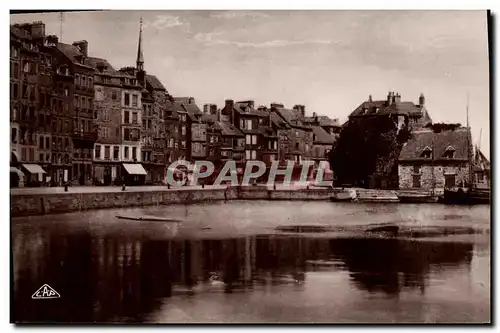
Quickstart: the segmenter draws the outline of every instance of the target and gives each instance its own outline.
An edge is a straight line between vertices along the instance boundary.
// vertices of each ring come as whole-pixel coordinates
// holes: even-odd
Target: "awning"
[[[14,167],[10,167],[10,173],[16,173],[18,176],[23,177],[24,177],[24,175],[21,170],[18,170],[20,169]]]
[[[147,175],[147,173],[146,171],[141,164],[122,164],[129,175]]]
[[[46,173],[39,165],[35,164],[22,164],[22,165],[29,173],[34,174],[44,174]]]

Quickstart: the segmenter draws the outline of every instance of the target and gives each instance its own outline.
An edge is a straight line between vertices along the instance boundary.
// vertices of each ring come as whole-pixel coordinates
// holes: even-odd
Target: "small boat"
[[[439,196],[431,193],[421,193],[413,192],[415,193],[407,192],[399,192],[401,193],[397,193],[398,198],[401,203],[437,203],[439,200]]]
[[[444,194],[441,200],[443,204],[462,205],[486,204],[490,204],[491,200],[490,189],[463,188],[459,188],[451,189],[445,189]]]
[[[338,192],[333,194],[330,198],[331,201],[336,202],[349,202],[353,201],[356,195],[351,192],[348,192],[344,191],[342,192]]]
[[[131,220],[140,221],[161,222],[182,222],[181,220],[172,218],[165,217],[151,216],[146,215],[138,216],[134,216],[116,215],[116,218],[120,219]]]

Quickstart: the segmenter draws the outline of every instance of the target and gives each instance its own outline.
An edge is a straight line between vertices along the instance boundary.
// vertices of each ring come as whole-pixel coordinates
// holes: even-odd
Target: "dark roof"
[[[350,114],[350,117],[354,116],[373,115],[393,115],[400,114],[414,116],[423,114],[422,109],[423,111],[423,106],[416,105],[412,102],[397,102],[389,104],[384,100],[382,101],[366,101],[362,103]]]
[[[283,129],[289,127],[289,126],[286,121],[277,114],[275,112],[271,112],[271,122],[276,126],[281,129]]]
[[[290,126],[297,127],[308,130],[311,130],[311,127],[307,125],[304,121],[304,117],[302,115],[299,110],[290,109],[282,108],[275,108],[276,111]]]
[[[96,69],[98,68],[99,64],[103,64],[106,68],[105,73],[114,74],[119,74],[119,72],[115,70],[111,64],[110,65],[109,61],[103,58],[89,57],[88,56],[85,60],[85,64]]]
[[[217,121],[217,115],[213,114],[207,113],[204,112],[201,117],[201,120],[202,122],[213,123]]]
[[[312,126],[313,131],[314,135],[314,143],[325,144],[333,144],[335,140],[335,137],[329,134],[320,126]]]
[[[254,115],[255,116],[264,117],[268,115],[269,114],[265,111],[261,111],[256,109],[247,102],[238,102],[234,103],[234,109],[238,112],[242,114]],[[246,110],[249,105],[250,109],[248,113]]]
[[[156,90],[162,90],[166,91],[165,87],[164,87],[160,81],[156,76],[147,74],[146,76],[146,80],[148,84],[150,84],[153,89]]]
[[[192,121],[198,121],[201,117],[203,113],[201,111],[194,101],[194,99],[190,97],[174,97],[174,109],[177,111],[182,111],[187,112],[187,113],[189,117]],[[191,99],[192,103],[188,103]]]
[[[178,119],[179,117],[177,111],[174,106],[174,103],[168,99],[165,102],[167,113],[167,117],[173,118],[174,119]],[[171,113],[170,114],[167,112],[171,111]]]
[[[222,135],[231,136],[243,136],[243,133],[240,131],[233,125],[228,122],[226,122],[218,121],[217,124],[218,128],[219,126],[222,132]]]
[[[10,25],[10,32],[18,38],[23,39],[27,39],[31,40],[32,39],[28,31],[25,30],[21,28],[19,28],[13,25]]]
[[[78,47],[77,47],[73,45],[62,43],[58,43],[57,45],[57,49],[59,50],[75,64],[77,64],[84,67],[93,68],[93,67],[85,63],[85,59],[83,65],[81,62],[81,58],[83,55]]]
[[[436,133],[430,130],[425,130],[412,132],[412,136],[402,149],[399,158],[400,161],[429,160],[421,156],[423,152],[426,149],[433,151],[433,160],[468,160],[467,142],[471,142],[470,133],[466,128],[460,128],[460,129],[444,131]],[[455,150],[453,159],[445,158],[444,154],[449,146]],[[469,139],[466,138],[469,132]]]
[[[338,118],[333,119],[327,116],[308,116],[303,118],[303,122],[307,124],[313,125],[326,126],[340,127],[341,126]]]

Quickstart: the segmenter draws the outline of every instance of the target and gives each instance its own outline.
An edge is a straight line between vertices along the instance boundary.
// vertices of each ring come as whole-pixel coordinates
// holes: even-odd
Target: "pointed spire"
[[[144,70],[144,61],[142,47],[142,36],[143,20],[141,16],[140,21],[140,28],[138,46],[137,58],[136,62],[137,70],[142,71]]]

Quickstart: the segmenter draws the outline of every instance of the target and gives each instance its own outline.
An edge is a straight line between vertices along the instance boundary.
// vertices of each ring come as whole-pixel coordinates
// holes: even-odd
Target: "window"
[[[124,130],[124,140],[129,140],[130,136],[130,129],[126,128]]]
[[[44,149],[44,138],[45,137],[41,136],[39,138],[39,147],[40,149]]]
[[[64,90],[64,94],[66,97],[69,96],[69,91],[67,87],[65,87]]]
[[[96,159],[100,159],[101,157],[100,155],[101,151],[101,147],[100,145],[96,145],[95,148],[95,157]]]
[[[81,76],[81,82],[82,80],[81,85],[81,86],[86,87],[86,78],[85,76]]]
[[[92,88],[92,83],[93,79],[92,78],[88,78],[88,87],[91,88]]]
[[[416,165],[414,165],[413,168],[413,173],[418,174],[420,173],[420,166]]]
[[[277,150],[277,143],[276,139],[273,143],[274,144],[273,147],[274,145],[274,150]]]
[[[257,135],[252,135],[252,145],[256,145],[257,143]]]
[[[423,149],[421,156],[422,157],[428,159],[426,158],[431,158],[432,153],[432,149],[427,146]]]
[[[240,119],[240,127],[241,129],[245,129],[245,123],[243,119]]]
[[[46,149],[50,149],[50,139],[51,138],[47,137],[45,139],[45,145]]]
[[[129,157],[129,147],[125,147],[124,149],[124,153],[125,159],[128,159]]]
[[[412,187],[416,188],[420,188],[421,186],[421,176],[419,175],[414,175],[412,176],[412,180],[413,182]]]
[[[129,115],[129,111],[124,111],[124,123],[128,123],[130,122]]]
[[[112,93],[112,100],[116,100],[117,98],[117,93],[118,92],[114,91]]]
[[[130,104],[130,94],[128,93],[124,93],[124,102],[125,106],[129,106]]]
[[[147,129],[147,123],[145,119],[142,119],[142,125],[143,129]]]
[[[257,159],[256,155],[256,151],[254,150],[252,150],[252,159],[256,160]]]
[[[137,149],[136,147],[132,147],[132,159],[135,160],[136,160],[137,156],[136,158],[137,153]]]
[[[14,83],[13,86],[13,96],[16,100],[17,99],[19,95],[18,92],[18,87],[19,87],[17,83]]]
[[[450,159],[454,158],[455,149],[451,146],[448,146],[445,151],[444,156],[445,158]]]
[[[17,130],[16,128],[12,128],[11,131],[11,142],[13,143],[17,143]]]
[[[138,122],[138,114],[137,112],[133,112],[132,115],[132,122],[133,124],[137,124]]]
[[[133,96],[132,94],[132,105],[133,107],[137,107],[138,105],[138,97],[135,93]]]
[[[245,152],[245,156],[247,160],[250,160],[251,158],[251,152],[250,150],[246,150]]]
[[[119,158],[119,146],[114,146],[113,149],[113,158],[114,160],[118,160]]]
[[[251,130],[252,130],[252,120],[246,120],[247,124],[246,129]]]
[[[172,138],[170,138],[169,143],[169,147],[173,147],[174,145],[174,139]]]
[[[110,159],[110,146],[105,146],[104,157],[106,159]]]
[[[251,144],[252,136],[250,135],[246,135],[246,144],[249,145]]]
[[[186,135],[186,126],[182,126],[181,129],[181,135]]]
[[[78,86],[80,85],[80,77],[77,73],[75,76],[75,85]]]
[[[148,129],[151,129],[152,127],[152,122],[149,118],[148,123]]]
[[[186,141],[182,140],[184,141],[181,141],[181,148],[185,149],[186,147]]]

